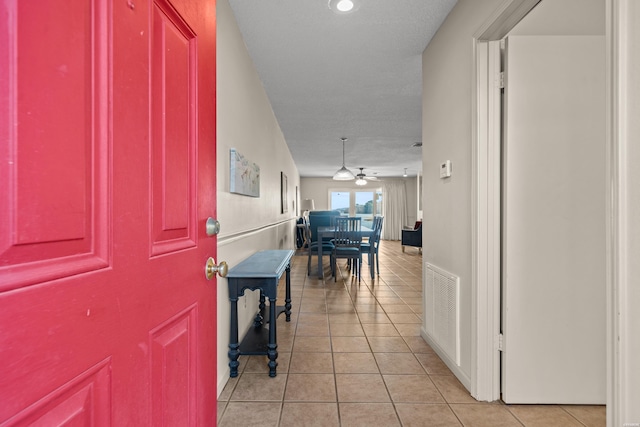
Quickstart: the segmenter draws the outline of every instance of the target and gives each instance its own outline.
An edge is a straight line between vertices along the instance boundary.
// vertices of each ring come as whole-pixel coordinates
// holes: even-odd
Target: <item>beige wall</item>
[[[474,65],[473,60],[473,35],[500,4],[503,0],[459,0],[423,54],[423,197],[425,202],[423,212],[423,259],[460,277],[460,357],[460,367],[456,373],[465,386],[470,387],[471,365],[471,286],[472,270],[471,202],[472,86]],[[444,181],[439,178],[440,163],[450,159],[452,166],[452,176]]]
[[[605,35],[605,0],[542,0],[508,35]]]
[[[231,9],[227,0],[218,0],[217,6],[217,218],[222,226],[218,238],[218,261],[225,260],[232,267],[254,252],[264,249],[293,249],[295,245],[295,229],[296,211],[295,188],[300,186],[298,172],[275,117],[261,82],[246,49]],[[260,197],[256,198],[229,193],[230,148],[235,148],[247,158],[260,166]],[[218,368],[218,395],[229,378],[228,359],[227,355],[229,339],[229,314],[230,308],[226,279],[217,280],[218,334],[217,356]],[[257,305],[257,294],[250,292],[239,301],[239,329],[241,336],[250,324]],[[282,171],[288,176],[288,213],[281,214],[280,175]]]

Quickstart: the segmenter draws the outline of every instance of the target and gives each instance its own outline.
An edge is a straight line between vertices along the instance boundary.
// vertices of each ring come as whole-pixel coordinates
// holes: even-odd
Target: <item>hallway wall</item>
[[[295,222],[297,218],[296,188],[300,186],[299,174],[285,141],[261,82],[247,51],[228,0],[217,0],[217,215],[222,228],[218,236],[218,261],[224,260],[232,267],[250,255],[262,249],[293,249],[295,245]],[[228,355],[230,306],[226,279],[218,278],[217,285],[218,333],[217,337],[218,395],[229,378]],[[235,148],[252,162],[260,165],[260,196],[256,198],[236,194],[229,192],[230,148]],[[239,330],[242,335],[252,322],[254,311],[245,307],[257,307],[257,293],[248,292],[239,302]],[[281,214],[281,171],[288,177],[288,212]]]
[[[472,216],[471,197],[472,193],[471,158],[472,118],[473,48],[473,35],[500,4],[503,0],[459,0],[423,54],[423,198],[425,202],[423,213],[423,260],[460,277],[460,366],[453,370],[465,387],[470,388],[472,319],[471,292],[472,268]],[[452,176],[446,179],[439,179],[440,164],[450,159],[452,166]]]

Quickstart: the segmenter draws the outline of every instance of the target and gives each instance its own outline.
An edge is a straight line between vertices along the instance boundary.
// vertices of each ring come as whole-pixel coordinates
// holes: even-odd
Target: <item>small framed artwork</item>
[[[230,192],[233,193],[254,197],[260,197],[260,167],[247,159],[233,147],[230,151]]]
[[[287,213],[288,211],[287,187],[288,187],[287,177],[284,172],[281,172],[281,213]]]

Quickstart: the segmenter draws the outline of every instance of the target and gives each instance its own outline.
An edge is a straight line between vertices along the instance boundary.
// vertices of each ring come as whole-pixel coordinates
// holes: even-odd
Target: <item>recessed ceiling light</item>
[[[352,0],[329,0],[329,8],[335,12],[340,14],[344,14],[352,12],[356,9],[356,3]]]
[[[343,12],[347,12],[353,9],[354,5],[352,1],[350,0],[341,0],[337,3],[336,7],[339,11]]]

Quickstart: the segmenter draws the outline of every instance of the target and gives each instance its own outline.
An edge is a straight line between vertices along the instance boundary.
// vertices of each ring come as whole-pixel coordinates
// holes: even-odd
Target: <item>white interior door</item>
[[[508,403],[604,404],[606,399],[605,380],[606,372],[605,323],[605,56],[604,36],[518,36],[508,38],[506,45],[506,64],[503,213],[503,252],[502,325],[504,337],[502,360],[502,398]]]

